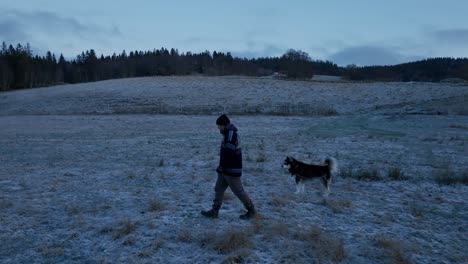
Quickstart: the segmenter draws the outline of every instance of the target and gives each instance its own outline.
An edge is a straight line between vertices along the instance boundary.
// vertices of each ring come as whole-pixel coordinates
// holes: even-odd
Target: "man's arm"
[[[229,130],[225,135],[224,139],[224,143],[222,147],[221,146],[220,159],[220,166],[219,164],[220,169],[225,168],[228,161],[229,160],[234,158],[236,154],[236,151],[238,143],[238,137],[237,132],[233,130]]]

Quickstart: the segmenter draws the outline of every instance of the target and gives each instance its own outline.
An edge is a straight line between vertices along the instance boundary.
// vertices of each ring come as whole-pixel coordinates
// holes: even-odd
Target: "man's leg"
[[[213,208],[217,208],[219,210],[222,204],[224,196],[224,193],[228,186],[228,183],[225,178],[226,176],[222,174],[218,174],[218,177],[215,186],[215,197],[213,201]]]
[[[245,220],[249,219],[255,215],[256,213],[253,203],[244,189],[240,177],[225,176],[225,179],[229,185],[229,186],[232,191],[240,200],[248,211],[246,214],[241,216],[240,218]]]
[[[207,217],[212,218],[217,218],[219,210],[222,204],[223,200],[224,193],[228,186],[228,184],[224,178],[223,174],[218,174],[218,177],[215,186],[215,197],[213,201],[213,205],[211,210],[206,211],[202,211],[201,214]]]

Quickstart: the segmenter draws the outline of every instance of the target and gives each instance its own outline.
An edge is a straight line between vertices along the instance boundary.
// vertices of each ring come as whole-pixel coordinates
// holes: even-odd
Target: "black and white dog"
[[[323,184],[327,191],[326,195],[330,194],[330,186],[333,173],[337,172],[337,167],[338,167],[336,159],[331,157],[325,159],[325,165],[310,165],[299,161],[293,158],[288,156],[285,160],[282,166],[283,168],[287,169],[291,176],[295,176],[296,188],[296,194],[304,191],[305,181],[316,179],[320,178]]]

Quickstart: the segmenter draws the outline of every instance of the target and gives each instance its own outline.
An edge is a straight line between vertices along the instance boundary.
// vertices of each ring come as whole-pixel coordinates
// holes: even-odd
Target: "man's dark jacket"
[[[222,173],[226,175],[231,176],[240,177],[242,174],[242,152],[239,143],[239,137],[237,133],[238,129],[232,124],[226,126],[223,132],[223,139],[221,144],[220,155],[220,161],[219,166],[217,170],[218,173]]]

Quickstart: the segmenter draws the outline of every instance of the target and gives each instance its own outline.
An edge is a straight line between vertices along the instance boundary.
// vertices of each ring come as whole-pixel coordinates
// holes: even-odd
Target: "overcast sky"
[[[352,0],[326,0],[281,1],[269,0],[204,1],[110,0],[78,1],[56,0],[0,0],[0,40],[12,44],[29,42],[35,53],[42,54],[48,50],[72,59],[82,51],[93,48],[99,54],[110,55],[115,52],[138,50],[151,50],[162,47],[177,48],[180,52],[221,51],[229,51],[239,57],[279,56],[289,48],[300,49],[308,53],[313,59],[330,60],[340,65],[354,64],[361,65],[388,65],[430,57],[468,57],[468,1],[462,0]]]

